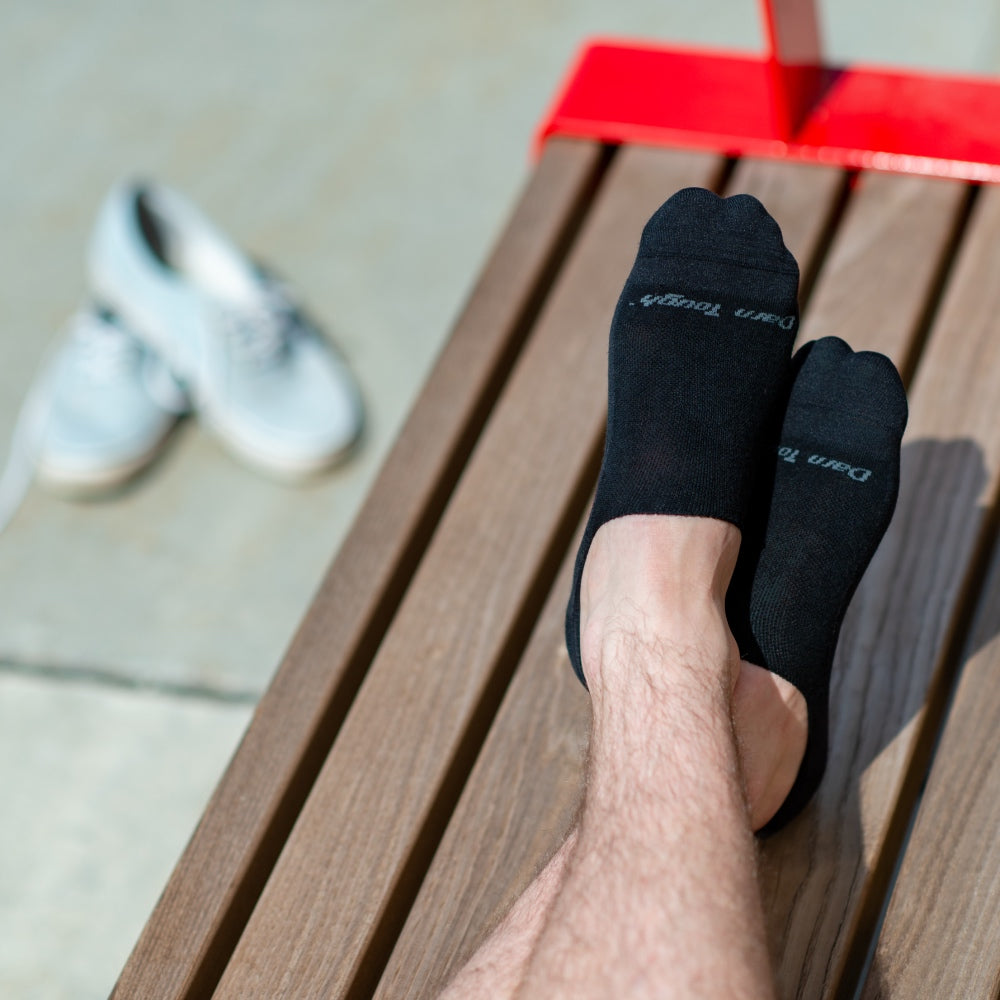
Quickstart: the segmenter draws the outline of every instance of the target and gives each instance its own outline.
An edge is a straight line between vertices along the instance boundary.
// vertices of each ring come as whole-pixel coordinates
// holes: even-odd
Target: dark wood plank
[[[887,912],[863,992],[864,1000],[891,997],[895,1000],[918,1000],[925,997],[960,997],[964,1000],[994,1000],[1000,993],[1000,811],[1000,755],[997,738],[1000,723],[1000,559],[996,552],[963,659],[962,673]],[[996,381],[997,331],[984,314],[974,326],[972,336],[990,334],[992,349],[982,360],[982,381]],[[985,254],[978,277],[997,285],[997,266],[982,243],[977,248]]]
[[[858,175],[834,241],[817,280],[800,339],[811,340],[826,336],[839,336],[857,350],[874,349],[891,356],[906,379],[912,374],[929,310],[939,290],[939,280],[950,257],[952,239],[963,218],[969,187],[955,182],[922,177],[863,172]]]
[[[849,995],[858,976],[943,711],[966,616],[980,580],[984,546],[991,536],[1000,465],[1000,382],[989,375],[1000,365],[1000,342],[994,327],[1000,296],[994,247],[1000,235],[1000,190],[990,189],[979,196],[911,391],[911,420],[904,447],[901,495],[895,518],[853,602],[838,647],[831,694],[831,766],[814,802],[798,820],[764,846],[761,880],[776,953],[781,996],[815,998]],[[928,253],[925,240],[897,246],[894,253],[915,258]],[[874,308],[886,289],[873,280],[867,286]]]
[[[603,152],[595,143],[550,143],[369,496],[320,589],[252,723],[142,935],[116,987],[114,997],[170,1000],[207,995],[218,979],[335,734],[515,356],[601,169]]]
[[[220,984],[216,998],[366,996],[372,991],[428,864],[580,515],[594,474],[604,417],[606,329],[645,218],[676,187],[711,183],[720,166],[713,156],[630,149],[620,153],[460,482]]]
[[[581,774],[581,745],[586,741],[589,713],[587,698],[570,667],[563,640],[563,617],[576,546],[572,544],[553,590],[394,951],[376,995],[379,1000],[430,997],[464,963],[558,845],[578,805]],[[807,268],[821,248],[824,225],[841,197],[838,173],[759,160],[737,168],[726,192],[746,191],[761,199],[777,219]]]

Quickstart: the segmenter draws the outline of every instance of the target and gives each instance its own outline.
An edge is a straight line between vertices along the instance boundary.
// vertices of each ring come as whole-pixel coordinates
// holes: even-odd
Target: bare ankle
[[[619,663],[648,672],[647,681],[655,682],[660,669],[685,663],[709,663],[705,670],[717,672],[721,664],[730,693],[735,682],[739,657],[725,618],[725,593],[739,547],[740,532],[728,523],[708,518],[633,515],[606,522],[596,534],[587,559],[581,587],[581,653],[588,684],[601,683]]]

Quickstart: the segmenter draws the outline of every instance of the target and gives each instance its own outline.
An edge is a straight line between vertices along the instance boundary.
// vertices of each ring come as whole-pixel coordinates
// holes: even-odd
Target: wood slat
[[[629,148],[617,156],[571,254],[468,465],[219,986],[217,998],[365,996],[372,990],[512,671],[586,499],[603,422],[605,332],[646,216],[675,188],[690,183],[710,184],[719,167],[716,157]]]
[[[957,689],[906,851],[863,991],[863,999],[920,1000],[925,997],[960,997],[964,1000],[995,1000],[1000,994],[1000,800],[1000,754],[996,737],[1000,729],[1000,557],[995,554],[989,579],[980,602]],[[997,264],[986,254],[977,277],[998,284]],[[978,334],[998,341],[998,332],[984,314],[979,317]],[[998,362],[996,347],[983,360],[982,380],[997,382],[989,365]],[[1000,212],[993,211],[994,225],[1000,225]]]
[[[569,665],[563,639],[563,618],[576,548],[573,544],[502,706],[376,992],[376,1000],[429,997],[461,967],[560,842],[578,805],[581,774],[581,747],[587,736],[590,704]],[[748,161],[736,168],[726,192],[747,191],[763,201],[781,225],[785,241],[807,269],[821,248],[824,229],[841,196],[840,172],[764,161]]]
[[[802,332],[803,341],[838,335],[856,349],[875,349],[892,357],[906,380],[912,373],[921,344],[929,307],[935,302],[945,265],[950,261],[953,238],[964,218],[969,188],[951,181],[869,172],[858,174],[842,221],[818,279]]]
[[[988,374],[1000,365],[1000,340],[994,333],[1000,298],[993,247],[1000,236],[1000,190],[990,189],[979,196],[913,385],[910,426],[904,443],[901,494],[896,516],[852,604],[839,644],[831,693],[831,766],[811,807],[782,834],[768,842],[763,853],[762,882],[777,957],[781,995],[813,999],[852,994],[946,700],[957,643],[981,577],[982,555],[991,538],[1000,464],[1000,383]],[[895,252],[917,258],[928,252],[924,240],[897,247]],[[886,287],[870,282],[872,300],[884,299]]]
[[[603,152],[595,143],[550,142],[523,197],[497,245],[453,333],[326,578],[122,974],[113,997],[174,1000],[209,994],[217,981],[405,587],[536,311],[603,166]]]
[[[974,637],[894,890],[862,996],[866,999],[921,1000],[925,997],[960,997],[964,1000],[995,1000],[1000,993],[1000,820],[1000,755],[997,751],[997,734],[1000,729],[1000,645],[996,628],[1000,617],[1000,560],[995,560],[986,596],[980,605]]]

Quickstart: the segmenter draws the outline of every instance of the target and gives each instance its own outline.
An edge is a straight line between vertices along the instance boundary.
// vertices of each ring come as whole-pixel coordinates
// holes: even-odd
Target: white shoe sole
[[[197,414],[200,425],[225,447],[227,451],[247,467],[269,478],[284,482],[304,481],[319,475],[345,462],[358,448],[364,429],[360,422],[352,439],[335,451],[329,452],[321,456],[304,459],[297,459],[288,455],[262,451],[213,422],[208,414],[201,412]]]
[[[143,453],[116,464],[106,464],[99,467],[82,468],[51,461],[39,456],[34,460],[35,477],[39,485],[53,494],[71,498],[84,498],[93,497],[121,488],[151,464],[166,444],[173,429],[172,424],[160,439]]]

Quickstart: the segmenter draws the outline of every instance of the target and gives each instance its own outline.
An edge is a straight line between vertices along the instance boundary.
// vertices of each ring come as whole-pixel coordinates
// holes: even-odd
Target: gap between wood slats
[[[451,492],[579,227],[609,159],[604,151],[592,144],[555,142],[548,149],[467,304],[453,334],[287,654],[116,987],[113,997],[176,1000],[208,996],[213,991],[406,587]],[[266,774],[285,776],[267,801],[258,787]],[[511,281],[524,273],[517,288],[498,280],[501,273]],[[421,429],[428,440],[409,440]],[[479,386],[478,395],[466,400],[472,386]]]

